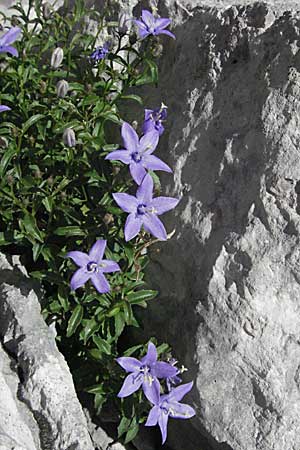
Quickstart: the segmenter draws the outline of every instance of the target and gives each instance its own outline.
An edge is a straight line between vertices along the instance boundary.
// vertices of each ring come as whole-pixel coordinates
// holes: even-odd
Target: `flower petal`
[[[1,36],[0,41],[0,45],[4,45],[2,46],[8,45],[12,43],[17,39],[21,32],[21,29],[18,27],[12,27],[11,29],[7,31],[4,35]]]
[[[18,57],[18,52],[16,48],[12,46],[6,45],[2,47],[0,51],[2,53],[8,53],[12,55],[13,56]]]
[[[183,384],[175,388],[167,395],[168,401],[179,401],[191,390],[193,386],[193,382],[191,382],[189,383]]]
[[[71,279],[70,285],[72,290],[76,290],[78,288],[82,286],[89,280],[90,276],[91,275],[87,272],[86,272],[85,268],[80,268],[74,273]]]
[[[196,414],[195,410],[189,405],[177,402],[167,402],[168,406],[170,409],[169,411],[170,417],[180,419],[188,419],[192,417]]]
[[[116,360],[121,367],[128,372],[135,372],[139,371],[142,364],[140,361],[133,357],[120,357],[116,359]]]
[[[110,286],[104,275],[100,272],[93,272],[91,276],[91,280],[93,284],[96,289],[100,294],[105,293],[110,291]]]
[[[134,23],[139,27],[137,28],[142,29],[139,31],[146,31],[148,33],[146,24],[143,21],[136,19],[135,18]]]
[[[149,342],[148,346],[147,353],[141,360],[142,363],[150,366],[156,363],[157,359],[157,351],[155,345],[151,342]]]
[[[129,166],[130,172],[132,177],[135,182],[139,185],[141,184],[147,172],[146,171],[142,164],[142,161],[138,163],[132,162]]]
[[[130,213],[136,213],[138,205],[138,202],[135,196],[129,195],[125,193],[115,193],[113,194],[112,194],[114,199],[120,208],[124,211]]]
[[[150,11],[146,10],[142,10],[142,14],[141,14],[143,22],[147,25],[146,26],[150,28],[150,27],[154,25],[155,21],[155,19],[153,15],[152,15]]]
[[[128,215],[125,225],[125,230],[124,228],[125,234],[125,238],[126,242],[130,240],[136,236],[140,231],[142,224],[142,220],[133,213],[132,213]]]
[[[152,200],[151,205],[155,210],[155,214],[159,215],[164,213],[175,208],[179,202],[180,200],[176,198],[170,197],[164,197],[160,196],[162,197],[157,197]]]
[[[143,225],[145,230],[150,233],[157,238],[161,240],[167,240],[167,234],[165,228],[163,224],[158,217],[154,214],[146,214],[142,216]]]
[[[11,108],[5,105],[0,105],[0,112],[8,111],[12,109]]]
[[[148,119],[143,122],[142,129],[143,133],[145,134],[154,130],[156,130],[155,126],[155,122],[153,120],[149,119]]]
[[[107,273],[119,271],[121,270],[119,266],[115,261],[103,259],[100,264],[101,264],[101,270],[103,273]]]
[[[151,368],[151,373],[153,373],[156,377],[160,378],[164,378],[173,377],[177,374],[178,369],[170,364],[165,362],[159,361],[154,364],[154,367]]]
[[[159,29],[163,29],[170,25],[171,21],[170,19],[166,18],[159,18],[155,20],[155,30]]]
[[[153,110],[149,109],[145,109],[144,115],[144,119],[147,120],[151,118],[151,114],[153,113]]]
[[[156,425],[158,421],[158,417],[159,417],[161,411],[159,406],[154,406],[150,411],[146,422],[145,425],[146,426],[154,426]]]
[[[90,250],[89,255],[89,260],[92,261],[99,263],[102,260],[106,246],[107,242],[106,240],[97,240]]]
[[[145,155],[143,159],[144,164],[147,169],[156,170],[161,170],[167,172],[172,173],[172,169],[165,163],[160,159],[157,157],[153,155],[149,154],[150,155]]]
[[[157,146],[159,141],[159,135],[158,131],[154,129],[154,130],[148,132],[141,137],[139,145],[139,151],[140,153],[149,154],[153,153]]]
[[[150,174],[147,174],[144,178],[142,182],[137,191],[136,195],[138,203],[144,204],[148,204],[152,201],[153,191],[153,180]]]
[[[120,398],[126,397],[130,395],[139,389],[142,384],[143,380],[143,378],[142,374],[138,376],[136,374],[132,373],[126,377],[120,391],[119,392],[117,396]]]
[[[162,444],[164,444],[166,440],[167,436],[167,432],[168,416],[169,418],[168,413],[167,414],[164,410],[160,409],[160,414],[158,419],[158,423],[161,431],[162,439]]]
[[[143,391],[147,399],[153,404],[159,404],[160,390],[160,384],[157,378],[155,377],[151,377],[150,375],[146,375],[143,379],[143,383],[142,385]]]
[[[108,154],[105,158],[107,160],[118,160],[126,164],[129,164],[131,161],[131,157],[128,151],[124,149],[122,150],[120,150],[114,151]]]
[[[81,267],[85,267],[89,262],[90,260],[88,255],[87,254],[80,251],[72,251],[68,253],[67,253],[66,257],[70,257],[75,263],[76,264]]]
[[[138,135],[134,129],[129,123],[125,122],[124,122],[122,126],[121,133],[125,147],[128,150],[132,153],[133,152],[137,152],[139,143]]]
[[[174,39],[176,39],[176,36],[172,33],[170,31],[166,30],[162,29],[164,30],[159,30],[156,32],[154,32],[154,35],[163,34],[165,34],[173,38]]]

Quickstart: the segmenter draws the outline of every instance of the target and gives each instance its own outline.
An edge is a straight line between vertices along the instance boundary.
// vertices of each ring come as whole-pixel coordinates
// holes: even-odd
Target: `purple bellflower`
[[[167,106],[166,106],[162,103],[161,107],[153,110],[149,109],[145,109],[145,117],[144,122],[142,128],[143,133],[145,134],[148,132],[155,130],[160,134],[161,136],[164,131],[164,127],[162,123],[162,122],[166,120],[167,116]]]
[[[11,29],[7,31],[4,35],[1,36],[0,41],[0,53],[8,53],[12,55],[17,57],[18,56],[18,52],[16,48],[10,45],[11,44],[16,40],[21,32],[21,29],[18,27],[12,27]]]
[[[142,225],[146,231],[161,240],[167,240],[167,234],[164,225],[157,216],[175,208],[179,201],[179,199],[170,197],[159,197],[153,198],[153,180],[150,174],[147,174],[138,189],[136,195],[136,197],[125,193],[114,193],[113,196],[119,207],[129,214],[126,221],[125,228],[125,240],[128,241],[135,237],[139,233]]]
[[[159,394],[160,388],[160,384],[157,378],[166,378],[172,376],[176,371],[174,367],[168,363],[159,361],[157,361],[157,351],[155,345],[151,341],[148,345],[148,350],[146,355],[140,361],[132,357],[121,357],[117,359],[118,364],[130,374],[126,377],[119,393],[118,392],[118,397],[122,398],[130,395],[138,390],[142,386],[143,391],[148,400],[154,404],[157,398],[157,391]]]
[[[107,155],[105,159],[110,160],[118,160],[128,165],[132,177],[136,183],[140,185],[146,174],[146,169],[155,170],[160,170],[168,172],[172,172],[171,168],[165,163],[157,157],[152,154],[156,148],[159,140],[159,133],[155,130],[150,131],[139,139],[137,134],[133,127],[128,123],[124,122],[122,126],[121,133],[125,148],[120,150],[114,151]]]
[[[105,58],[109,52],[110,48],[110,46],[108,42],[105,42],[103,46],[101,46],[97,47],[93,53],[91,54],[90,59],[95,63],[96,63]]]
[[[175,39],[175,35],[168,30],[164,30],[171,22],[171,20],[167,18],[156,18],[150,11],[146,10],[142,10],[141,20],[134,20],[134,23],[137,25],[140,37],[142,39],[150,35],[156,36],[160,34],[165,34]]]
[[[167,394],[160,396],[159,391],[154,392],[155,397],[154,400],[150,400],[154,405],[149,414],[145,426],[154,426],[158,423],[161,431],[162,439],[162,443],[166,442],[167,434],[167,426],[169,417],[180,419],[189,419],[195,415],[195,410],[190,406],[186,404],[180,403],[180,400],[192,389],[193,381],[179,386],[173,389]]]
[[[120,270],[119,266],[115,261],[103,259],[103,257],[106,245],[106,240],[97,240],[90,250],[89,255],[80,251],[72,251],[67,254],[80,268],[76,271],[72,277],[70,285],[72,290],[75,290],[85,284],[90,279],[96,289],[100,294],[103,293],[109,292],[110,288],[109,284],[106,279],[103,273],[115,272]]]
[[[11,108],[7,106],[3,105],[0,105],[0,114],[2,112],[11,110]]]

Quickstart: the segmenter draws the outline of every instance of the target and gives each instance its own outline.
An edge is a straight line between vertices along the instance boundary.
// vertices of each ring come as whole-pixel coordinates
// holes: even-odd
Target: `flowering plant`
[[[156,297],[158,292],[145,288],[144,271],[147,261],[146,249],[156,241],[167,239],[167,231],[158,216],[176,207],[179,199],[159,195],[154,198],[153,171],[159,170],[171,172],[171,168],[155,155],[167,116],[165,105],[153,109],[145,108],[141,99],[131,88],[158,81],[158,69],[152,55],[159,35],[175,36],[167,29],[171,20],[157,17],[143,9],[141,20],[120,18],[114,27],[109,24],[105,11],[101,14],[95,10],[85,11],[83,0],[76,0],[74,8],[65,18],[40,0],[30,1],[25,9],[21,1],[15,5],[14,27],[4,23],[5,31],[0,38],[0,117],[0,245],[8,253],[20,253],[30,276],[42,282],[47,303],[43,311],[46,322],[55,324],[58,344],[68,360],[78,390],[84,390],[94,395],[95,408],[99,415],[106,404],[117,409],[121,421],[118,431],[127,443],[136,436],[139,425],[146,422],[148,411],[152,407],[146,426],[159,423],[164,441],[166,437],[166,420],[162,423],[162,410],[172,417],[171,409],[175,407],[177,417],[186,418],[179,403],[180,397],[174,386],[181,381],[179,369],[173,364],[169,346],[165,344],[156,347],[152,341],[129,348],[120,357],[120,343],[126,326],[139,327],[136,311],[137,306],[147,308],[147,302]],[[135,103],[140,106],[141,138],[120,112]],[[95,36],[81,28],[87,13],[99,23]],[[120,129],[125,149],[111,142]],[[130,23],[136,25],[140,40],[127,28]],[[125,380],[119,365],[129,373]],[[149,39],[149,45],[140,45],[144,39]],[[141,386],[145,395],[144,399],[138,391]],[[190,418],[193,410],[185,409]]]

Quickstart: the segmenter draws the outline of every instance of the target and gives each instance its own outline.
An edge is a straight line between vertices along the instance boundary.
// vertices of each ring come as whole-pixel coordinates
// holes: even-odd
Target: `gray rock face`
[[[33,286],[16,261],[9,261],[0,253],[0,334],[4,349],[11,356],[15,370],[10,369],[9,357],[0,348],[0,443],[4,449],[33,450],[77,450],[90,450],[94,449],[88,430],[86,420],[76,395],[68,366],[56,346],[54,336],[41,317],[39,301]]]
[[[176,237],[151,250],[152,266],[148,271],[151,285],[160,290],[160,297],[143,316],[147,331],[172,344],[176,355],[191,371],[186,380],[194,377],[195,387],[187,399],[197,408],[197,418],[170,426],[169,441],[174,449],[196,450],[195,440],[188,444],[180,437],[193,436],[192,427],[206,433],[212,448],[242,450],[298,450],[300,446],[300,253],[299,249],[300,215],[300,127],[300,54],[299,50],[300,14],[294,11],[282,12],[299,2],[279,2],[222,8],[228,2],[184,2],[189,14],[179,7],[179,2],[169,1],[162,8],[163,17],[180,11],[175,29],[176,41],[166,40],[165,53],[161,61],[159,91],[152,91],[146,107],[156,106],[162,99],[169,107],[169,118],[158,154],[174,168],[175,187],[171,176],[162,176],[168,194],[182,196],[180,206],[164,220],[170,231],[176,227]],[[195,7],[205,3],[219,7],[214,9]]]

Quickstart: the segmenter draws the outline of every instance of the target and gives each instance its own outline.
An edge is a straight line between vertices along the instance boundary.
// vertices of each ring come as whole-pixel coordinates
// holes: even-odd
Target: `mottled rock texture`
[[[180,205],[167,218],[168,229],[176,228],[176,237],[151,251],[153,263],[148,273],[152,286],[160,290],[160,297],[143,316],[147,331],[171,342],[179,359],[191,369],[189,376],[195,379],[195,388],[188,398],[197,407],[197,418],[171,427],[169,441],[174,449],[198,450],[195,441],[187,445],[181,435],[193,437],[192,427],[206,433],[212,448],[242,450],[300,450],[300,255],[299,244],[300,222],[300,51],[300,15],[292,5],[299,6],[298,2],[269,2],[230,7],[228,2],[169,2],[162,5],[161,15],[171,14],[177,21],[175,29],[176,41],[166,40],[165,53],[161,60],[159,90],[154,90],[148,98],[147,107],[155,106],[162,99],[169,107],[169,117],[159,153],[174,169],[174,181],[168,175],[162,178],[169,194],[183,196]],[[204,8],[204,3],[218,8]]]
[[[58,351],[53,334],[42,319],[38,297],[32,284],[16,260],[9,260],[0,253],[0,335],[4,351],[0,349],[0,382],[2,387],[0,391],[0,445],[4,439],[4,449],[33,450],[94,450],[87,426],[86,420],[76,395],[69,369],[63,357]],[[7,362],[10,354],[11,363]]]

